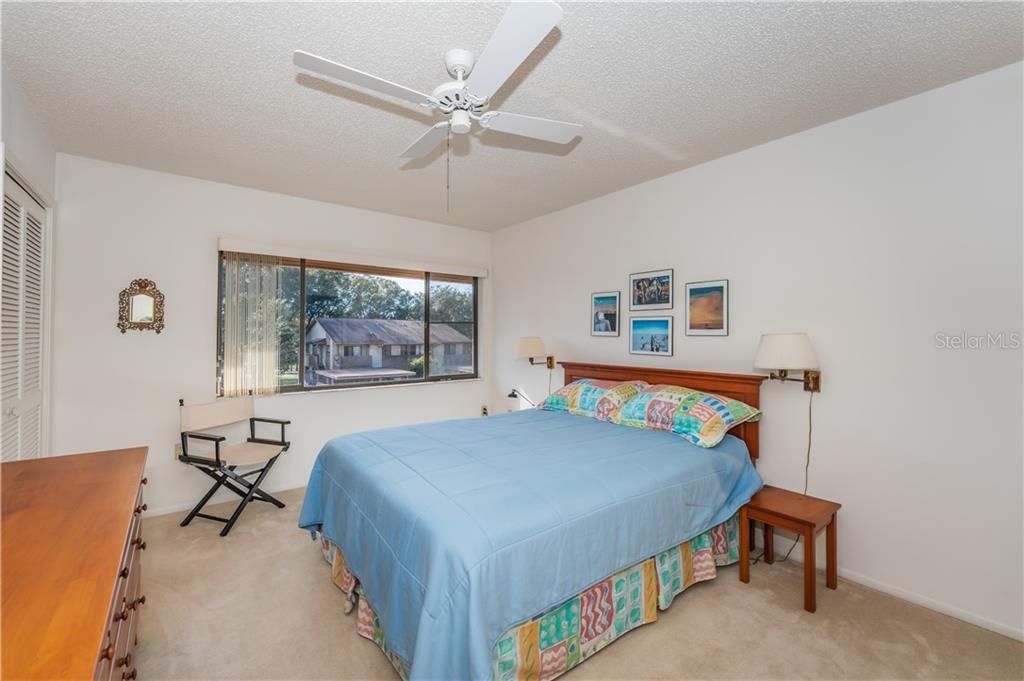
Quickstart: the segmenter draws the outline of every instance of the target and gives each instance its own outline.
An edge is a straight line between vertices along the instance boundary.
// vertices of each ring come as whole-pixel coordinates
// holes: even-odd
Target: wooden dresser
[[[140,554],[147,547],[141,535],[146,447],[5,463],[0,466],[2,521],[2,572],[0,578],[2,656],[0,675],[5,681],[70,679],[124,681],[138,677],[133,655],[140,609],[145,603],[140,580]]]

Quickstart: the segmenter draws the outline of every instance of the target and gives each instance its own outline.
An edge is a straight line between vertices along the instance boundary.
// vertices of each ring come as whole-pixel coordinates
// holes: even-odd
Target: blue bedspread
[[[319,529],[340,548],[380,620],[391,649],[411,664],[411,679],[490,679],[492,648],[502,631],[555,605],[613,573],[701,533],[731,517],[762,485],[742,441],[729,435],[716,449],[702,449],[668,433],[641,430],[562,413],[528,410],[510,414],[371,431],[334,438],[320,452],[309,481],[299,523],[303,529]]]

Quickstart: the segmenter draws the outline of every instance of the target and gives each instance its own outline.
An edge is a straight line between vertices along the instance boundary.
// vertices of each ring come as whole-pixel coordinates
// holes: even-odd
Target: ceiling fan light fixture
[[[452,133],[457,134],[465,134],[469,132],[471,128],[471,119],[469,113],[464,110],[456,110],[452,112],[450,120],[450,128]]]

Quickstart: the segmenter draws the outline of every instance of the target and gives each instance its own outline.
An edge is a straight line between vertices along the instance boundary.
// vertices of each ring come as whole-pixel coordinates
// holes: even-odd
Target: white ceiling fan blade
[[[399,155],[403,158],[416,159],[427,155],[443,141],[447,138],[448,132],[449,122],[445,121],[436,124],[429,129],[404,151]]]
[[[329,78],[359,86],[366,89],[385,94],[416,104],[426,106],[436,105],[436,101],[428,95],[358,70],[303,51],[296,51],[293,58],[294,64],[300,68]]]
[[[496,92],[557,24],[562,16],[562,8],[554,2],[525,2],[513,1],[510,5],[491,38],[477,60],[467,80],[466,90],[479,97],[491,97]]]
[[[480,123],[486,129],[563,144],[568,143],[582,132],[584,126],[580,124],[501,112],[487,112],[481,118]]]

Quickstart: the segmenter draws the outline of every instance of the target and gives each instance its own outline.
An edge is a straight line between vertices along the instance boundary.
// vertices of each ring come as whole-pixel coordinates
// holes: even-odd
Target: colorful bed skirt
[[[736,562],[739,557],[738,515],[690,540],[622,570],[532,619],[512,627],[499,637],[493,651],[494,681],[548,681],[566,672],[631,630],[657,620],[659,610],[667,609],[675,597],[693,584],[715,578],[718,567]],[[332,580],[346,595],[345,613],[357,610],[357,633],[375,643],[387,656],[403,680],[409,677],[409,664],[390,650],[378,617],[363,593],[359,580],[348,570],[341,550],[321,536],[319,541],[324,558],[332,567]]]

